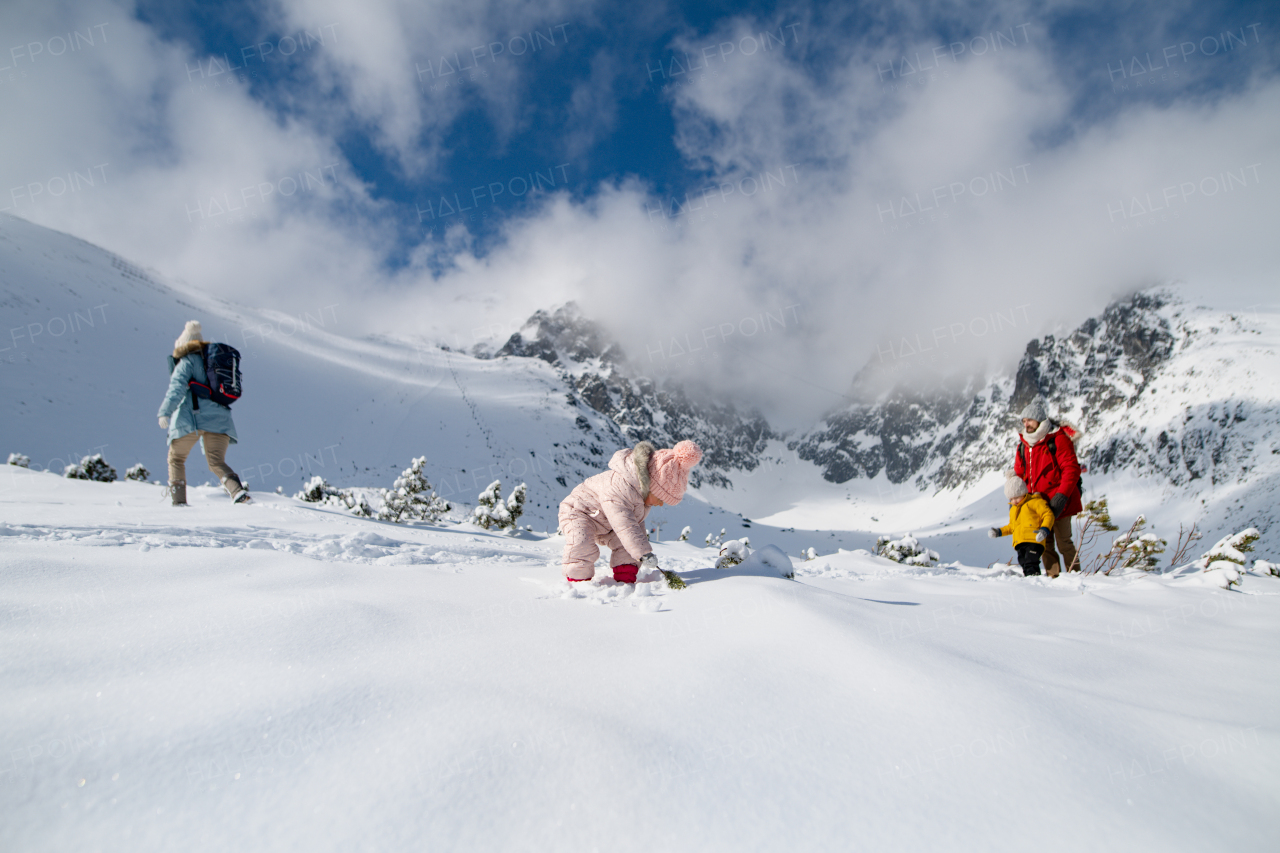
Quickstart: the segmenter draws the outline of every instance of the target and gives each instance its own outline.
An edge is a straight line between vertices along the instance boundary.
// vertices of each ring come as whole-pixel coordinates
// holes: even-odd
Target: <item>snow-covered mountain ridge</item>
[[[568,399],[575,404],[579,398],[617,427],[617,439],[627,444],[646,439],[667,448],[683,438],[695,437],[704,450],[704,462],[690,474],[694,487],[705,483],[732,488],[732,474],[755,470],[770,440],[778,437],[759,413],[740,413],[732,404],[709,393],[690,394],[690,390],[670,380],[658,385],[653,379],[639,376],[629,367],[624,353],[599,325],[584,316],[572,302],[551,312],[539,311],[496,352],[499,356],[536,357],[556,367],[572,390]]]
[[[234,305],[209,294],[175,288],[109,252],[13,217],[0,216],[0,390],[6,398],[0,452],[26,452],[37,467],[55,468],[101,449],[117,467],[140,461],[162,478],[164,442],[153,417],[164,383],[162,358],[185,318],[201,316],[209,333],[244,352],[247,395],[235,410],[244,443],[232,450],[233,463],[254,489],[295,489],[316,473],[338,485],[385,486],[416,455],[427,455],[432,483],[451,501],[469,504],[491,479],[530,483],[529,521],[554,526],[555,505],[573,483],[601,469],[612,450],[645,438],[664,445],[692,436],[707,452],[694,480],[695,497],[710,502],[656,514],[669,526],[689,523],[693,511],[715,530],[742,515],[811,530],[896,532],[971,527],[991,508],[975,509],[1012,459],[1014,415],[1035,392],[1046,394],[1056,412],[1085,431],[1080,447],[1088,495],[1127,495],[1126,513],[1167,507],[1164,525],[1196,521],[1209,531],[1272,526],[1277,481],[1280,323],[1272,312],[1241,317],[1183,303],[1173,289],[1145,291],[1115,303],[1077,329],[1032,340],[1016,371],[991,378],[973,376],[930,392],[901,387],[831,413],[811,429],[781,436],[765,419],[702,391],[647,379],[605,333],[572,305],[537,313],[493,354],[466,354],[402,339],[362,338],[342,325],[340,306],[307,305],[291,315]]]
[[[852,405],[827,416],[817,428],[788,441],[799,456],[822,466],[827,480],[838,483],[885,473],[890,483],[910,483],[922,490],[965,490],[1011,463],[1018,412],[1035,394],[1044,394],[1057,418],[1084,430],[1077,449],[1087,470],[1086,491],[1096,495],[1112,481],[1134,481],[1168,499],[1176,495],[1185,503],[1200,502],[1205,511],[1186,517],[1216,527],[1229,514],[1243,526],[1270,527],[1276,516],[1271,499],[1280,480],[1280,360],[1277,356],[1280,326],[1274,314],[1237,315],[1184,304],[1172,289],[1154,289],[1119,300],[1069,334],[1032,339],[1015,373],[966,382],[928,397],[898,388],[869,403]]]

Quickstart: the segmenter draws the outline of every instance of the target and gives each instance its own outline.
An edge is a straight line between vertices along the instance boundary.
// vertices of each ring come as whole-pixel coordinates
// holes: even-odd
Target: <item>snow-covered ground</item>
[[[1274,805],[1280,788],[1280,579],[1250,575],[1231,591],[1206,583],[1203,573],[1024,580],[1000,568],[908,568],[853,551],[793,562],[794,580],[760,561],[717,571],[712,550],[683,542],[656,546],[661,561],[690,581],[686,590],[598,581],[581,590],[558,580],[558,539],[493,535],[469,525],[407,527],[353,518],[266,493],[239,507],[211,488],[194,488],[189,509],[168,508],[154,484],[81,482],[2,465],[0,470],[0,850],[105,850],[895,850],[1276,850],[1280,840]],[[1007,541],[988,543],[992,561],[1013,555]]]

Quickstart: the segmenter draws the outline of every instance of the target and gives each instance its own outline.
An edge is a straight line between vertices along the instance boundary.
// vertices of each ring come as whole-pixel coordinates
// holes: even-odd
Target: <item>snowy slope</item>
[[[598,470],[616,447],[602,447],[578,426],[580,422],[608,434],[601,416],[586,407],[567,405],[561,380],[547,364],[535,359],[480,360],[432,346],[353,339],[343,326],[341,305],[306,305],[293,316],[257,311],[166,285],[114,255],[70,237],[3,214],[0,218],[0,311],[4,319],[0,348],[0,393],[5,398],[2,452],[29,455],[35,468],[55,470],[97,451],[119,470],[141,460],[157,479],[165,479],[165,437],[154,416],[167,386],[165,359],[186,318],[201,318],[207,338],[228,342],[242,351],[245,395],[233,408],[241,443],[230,451],[228,460],[254,491],[282,487],[290,494],[316,473],[340,485],[387,486],[415,455],[427,455],[432,482],[447,499],[469,503],[493,479],[530,482],[529,521],[554,526],[554,509],[568,484]],[[197,481],[208,474],[198,457],[187,470]]]
[[[794,581],[759,563],[715,571],[708,549],[660,544],[657,555],[692,581],[683,592],[599,581],[583,589],[556,580],[559,540],[494,536],[470,527],[406,528],[330,513],[269,494],[236,508],[210,488],[194,489],[188,510],[160,507],[146,484],[81,482],[0,465],[0,848],[7,850],[396,850],[735,851],[749,850],[1272,851],[1280,842],[1273,804],[1280,785],[1280,641],[1280,579],[1248,575],[1239,590],[1221,591],[1194,575],[1024,579],[984,568],[911,569],[847,551],[793,564]]]

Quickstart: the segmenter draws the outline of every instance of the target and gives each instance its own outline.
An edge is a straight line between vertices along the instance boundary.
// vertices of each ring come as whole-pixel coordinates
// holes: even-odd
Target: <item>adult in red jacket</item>
[[[1059,573],[1059,552],[1067,571],[1079,571],[1077,550],[1071,538],[1071,517],[1081,511],[1080,468],[1074,446],[1081,433],[1068,425],[1059,425],[1048,419],[1046,401],[1041,397],[1036,397],[1021,412],[1023,430],[1018,433],[1018,444],[1015,456],[1014,471],[1026,484],[1029,492],[1044,494],[1056,518],[1052,539],[1047,543],[1042,559],[1047,576],[1055,578]]]

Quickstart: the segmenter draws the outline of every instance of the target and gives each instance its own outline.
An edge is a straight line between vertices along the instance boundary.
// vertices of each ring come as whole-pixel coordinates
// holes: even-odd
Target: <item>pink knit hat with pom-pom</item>
[[[648,470],[650,477],[650,492],[668,506],[678,504],[682,498],[687,487],[689,470],[702,459],[702,451],[693,441],[684,440],[677,443],[673,449],[661,449],[654,451],[648,464]]]

